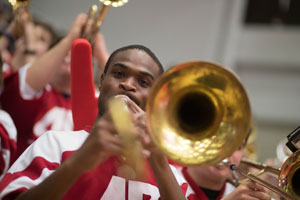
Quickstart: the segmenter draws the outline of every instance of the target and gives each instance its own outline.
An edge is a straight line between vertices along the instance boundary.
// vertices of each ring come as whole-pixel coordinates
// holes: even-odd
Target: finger
[[[106,152],[110,154],[116,155],[120,155],[123,151],[124,146],[120,138],[112,135],[108,132],[107,131],[103,131],[102,134],[102,138],[101,143],[102,149]]]
[[[141,134],[139,135],[140,139],[141,143],[142,141],[142,145],[147,147],[151,142],[152,141],[150,137],[148,136],[150,135],[144,134]]]
[[[269,196],[270,195],[266,193],[261,191],[253,191],[249,193],[249,196],[253,197],[257,199],[265,200],[269,200],[272,198]]]
[[[266,190],[264,186],[262,186],[262,185],[250,180],[251,181],[249,181],[246,183],[248,187],[252,189],[252,190],[265,192]]]
[[[110,131],[108,131],[105,129],[94,129],[88,138],[85,143],[85,146],[90,146],[93,148],[90,148],[94,153],[98,151],[100,151],[105,152],[106,156],[108,154],[112,154],[116,155],[120,154],[123,148],[123,145],[120,138],[118,136],[112,135]]]
[[[112,135],[118,135],[117,130],[113,123],[112,122],[111,117],[108,115],[104,115],[100,120],[96,121],[91,131],[92,133],[94,129],[95,130],[106,130]]]
[[[262,185],[257,183],[255,183],[255,189],[263,192],[266,192],[266,188]]]
[[[90,35],[92,31],[94,20],[93,22],[93,18],[89,17],[87,20],[86,24],[84,25],[83,30],[82,37],[87,39]]]
[[[143,149],[142,152],[143,157],[145,158],[149,158],[151,156],[151,152],[147,150]]]
[[[123,99],[126,103],[130,111],[135,114],[138,113],[144,113],[144,111],[132,100],[127,96],[125,95],[117,95],[114,97]]]
[[[133,104],[134,103],[135,105],[134,101],[132,104],[132,100],[127,96],[125,95],[117,95],[114,97],[122,100],[126,103],[127,107],[128,110],[134,114],[138,111],[137,110]]]
[[[82,13],[78,15],[73,24],[71,29],[70,29],[69,33],[71,36],[71,38],[72,40],[77,39],[80,35],[82,31],[82,28],[86,22],[87,18],[86,14]]]
[[[132,112],[137,113],[144,113],[144,112],[134,101],[129,98],[127,99],[129,99],[128,102],[128,106],[131,111],[132,109]]]

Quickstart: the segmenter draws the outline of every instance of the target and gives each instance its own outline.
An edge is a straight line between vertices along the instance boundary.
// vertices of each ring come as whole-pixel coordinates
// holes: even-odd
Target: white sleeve
[[[19,83],[20,93],[21,97],[25,100],[30,100],[35,98],[39,98],[43,93],[43,90],[37,91],[36,91],[31,87],[27,84],[26,79],[27,70],[31,67],[31,65],[30,63],[19,69],[18,74],[19,72]]]
[[[71,131],[67,132],[52,131],[48,131],[37,139],[36,141],[29,146],[10,168],[0,184],[0,199],[13,192],[19,190],[26,188],[27,189],[34,187],[40,183],[53,173],[60,164],[62,160],[62,156],[65,151],[74,151],[78,149],[82,144],[85,140],[88,135],[88,133],[84,131],[79,131],[75,132]]]
[[[12,119],[8,113],[3,110],[0,109],[0,124],[4,127],[5,131],[3,132],[0,131],[0,143],[1,149],[0,153],[4,162],[0,165],[2,170],[0,173],[0,181],[1,181],[4,174],[7,171],[11,161],[13,155],[16,150],[17,132],[17,131]]]
[[[176,168],[176,167],[170,164],[169,164],[171,171],[172,171],[175,178],[180,186],[185,183],[187,183],[187,182],[183,176],[180,172],[180,168]]]

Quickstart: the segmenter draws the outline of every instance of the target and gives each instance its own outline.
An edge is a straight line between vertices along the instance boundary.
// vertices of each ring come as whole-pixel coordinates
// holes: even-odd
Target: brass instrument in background
[[[88,14],[88,18],[90,21],[91,19],[93,23],[91,29],[91,34],[87,35],[83,35],[83,37],[92,43],[93,43],[92,38],[95,33],[99,30],[108,11],[109,7],[118,7],[123,6],[126,2],[127,4],[128,0],[100,0],[98,1],[102,2],[102,6],[100,10],[99,10],[97,5],[95,5],[95,4],[90,7]],[[82,32],[84,33],[87,31],[85,30]],[[87,25],[86,26],[87,28]]]
[[[258,174],[254,175],[242,169],[232,165],[228,164],[229,167],[233,167],[233,169],[249,179],[259,183],[277,194],[282,198],[295,200],[300,198],[300,150],[298,150],[289,157],[284,163],[281,168],[277,168],[261,163],[243,158],[241,162],[242,165],[249,166],[259,170]],[[276,176],[278,180],[278,185],[282,190],[275,186],[257,177],[262,174],[267,172]]]
[[[155,83],[148,99],[146,111],[151,137],[158,147],[169,157],[176,162],[186,165],[208,166],[223,163],[221,164],[264,186],[283,197],[287,199],[295,200],[299,194],[299,185],[296,180],[299,179],[299,158],[297,162],[294,158],[300,156],[294,155],[292,160],[293,166],[286,164],[280,176],[284,177],[280,183],[281,186],[285,191],[264,181],[253,175],[248,173],[229,162],[224,161],[228,157],[242,145],[249,132],[251,121],[251,117],[250,104],[245,90],[239,80],[234,74],[218,65],[206,62],[188,62],[174,67],[163,74]],[[292,173],[292,178],[286,174]]]
[[[300,150],[298,150],[289,157],[284,163],[281,168],[279,178],[279,186],[285,190],[287,192],[298,198],[296,199],[300,199]]]
[[[146,111],[148,123],[153,140],[164,152],[169,157],[176,162],[186,165],[196,165],[207,166],[217,164],[230,155],[241,146],[249,131],[251,119],[251,112],[250,105],[246,91],[236,76],[228,70],[218,65],[206,62],[188,62],[174,67],[163,74],[155,83],[148,99]]]
[[[12,6],[14,11],[15,11],[22,7],[27,8],[29,4],[29,2],[32,0],[8,0],[9,2]]]
[[[31,0],[8,0],[11,5],[13,9],[14,15],[14,17],[16,21],[16,36],[19,37],[23,35],[24,33],[24,28],[21,22],[20,21],[19,17],[20,17],[18,13],[20,9],[23,9],[30,14],[30,12],[28,6]]]

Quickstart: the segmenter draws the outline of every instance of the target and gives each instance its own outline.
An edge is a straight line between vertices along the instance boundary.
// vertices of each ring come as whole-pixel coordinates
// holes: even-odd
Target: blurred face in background
[[[226,167],[212,166],[210,167],[208,167],[208,173],[212,175],[211,176],[217,179],[227,180],[228,179],[232,178],[232,174],[230,169]],[[243,149],[240,149],[236,151],[231,155],[232,156],[228,158],[230,162],[236,165],[237,166],[239,165],[243,156]]]
[[[35,27],[35,37],[36,41],[35,50],[38,56],[39,56],[45,53],[49,48],[52,42],[52,36],[50,32],[41,26],[37,25]]]
[[[190,175],[196,182],[200,187],[202,187],[215,190],[220,190],[223,186],[226,181],[230,179],[232,179],[232,174],[231,170],[227,167],[219,165],[212,165],[214,166],[203,167],[195,166],[191,166],[187,168],[188,172]],[[230,162],[238,166],[242,158],[243,154],[243,148],[239,148],[241,149],[236,150],[228,159]]]

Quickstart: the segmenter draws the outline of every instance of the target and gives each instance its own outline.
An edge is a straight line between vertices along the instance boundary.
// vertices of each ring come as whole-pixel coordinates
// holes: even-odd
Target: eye
[[[139,85],[145,88],[151,87],[151,83],[147,80],[143,79],[139,79],[138,81]]]
[[[46,42],[46,38],[42,35],[40,35],[39,37],[38,35],[38,40],[42,42]]]
[[[124,77],[124,72],[116,70],[117,71],[112,71],[113,77],[118,78],[120,78]]]

